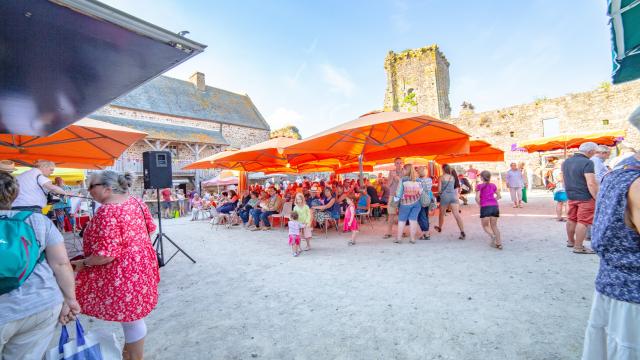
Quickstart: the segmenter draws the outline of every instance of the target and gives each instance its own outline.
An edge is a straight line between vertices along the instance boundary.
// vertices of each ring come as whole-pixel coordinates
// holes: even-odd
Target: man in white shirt
[[[595,172],[596,180],[600,183],[605,174],[609,171],[608,167],[605,165],[605,161],[609,159],[610,153],[610,149],[606,146],[600,144],[597,148],[596,153],[590,159],[594,164],[594,168]]]
[[[38,160],[33,168],[21,174],[16,177],[20,187],[18,196],[14,201],[12,205],[12,209],[19,210],[26,210],[41,211],[47,204],[47,194],[51,192],[62,195],[72,195],[61,188],[53,184],[49,177],[53,172],[56,166],[53,162],[45,160]]]

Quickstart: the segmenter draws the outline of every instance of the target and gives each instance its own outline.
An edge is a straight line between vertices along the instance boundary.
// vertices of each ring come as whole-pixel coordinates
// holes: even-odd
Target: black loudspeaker
[[[172,188],[172,177],[171,154],[169,151],[148,151],[143,153],[143,173],[144,189],[157,189]]]

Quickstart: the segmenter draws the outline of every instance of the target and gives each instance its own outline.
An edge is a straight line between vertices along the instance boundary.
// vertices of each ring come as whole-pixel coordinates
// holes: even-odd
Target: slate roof
[[[148,138],[153,139],[186,142],[213,144],[222,145],[228,145],[228,143],[219,131],[210,130],[192,127],[177,125],[165,124],[141,120],[127,118],[102,115],[90,115],[89,118],[114,124],[145,132],[148,134]]]
[[[115,100],[111,105],[182,117],[206,120],[266,130],[270,130],[269,126],[251,100],[248,95],[242,95],[213,87],[206,86],[205,91],[200,91],[190,82],[163,76],[159,76],[154,79]]]

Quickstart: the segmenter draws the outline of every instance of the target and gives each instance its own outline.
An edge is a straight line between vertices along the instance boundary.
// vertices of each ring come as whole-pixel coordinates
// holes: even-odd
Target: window
[[[607,119],[603,119],[602,121],[602,125],[609,125],[609,120]]]
[[[545,137],[556,136],[560,134],[560,123],[558,118],[550,118],[552,119],[547,119],[543,120],[543,136]]]

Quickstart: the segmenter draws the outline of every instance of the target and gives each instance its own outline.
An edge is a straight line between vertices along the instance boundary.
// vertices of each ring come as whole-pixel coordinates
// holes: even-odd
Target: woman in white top
[[[80,311],[80,307],[76,299],[74,277],[64,244],[63,237],[50,220],[40,213],[32,213],[23,221],[33,228],[36,240],[40,246],[40,251],[44,252],[45,258],[36,264],[33,271],[19,287],[0,295],[0,359],[41,359],[48,347],[58,322],[65,323],[74,319]],[[11,218],[25,213],[10,210],[11,205],[18,195],[19,187],[17,180],[6,172],[0,172],[0,216]]]

